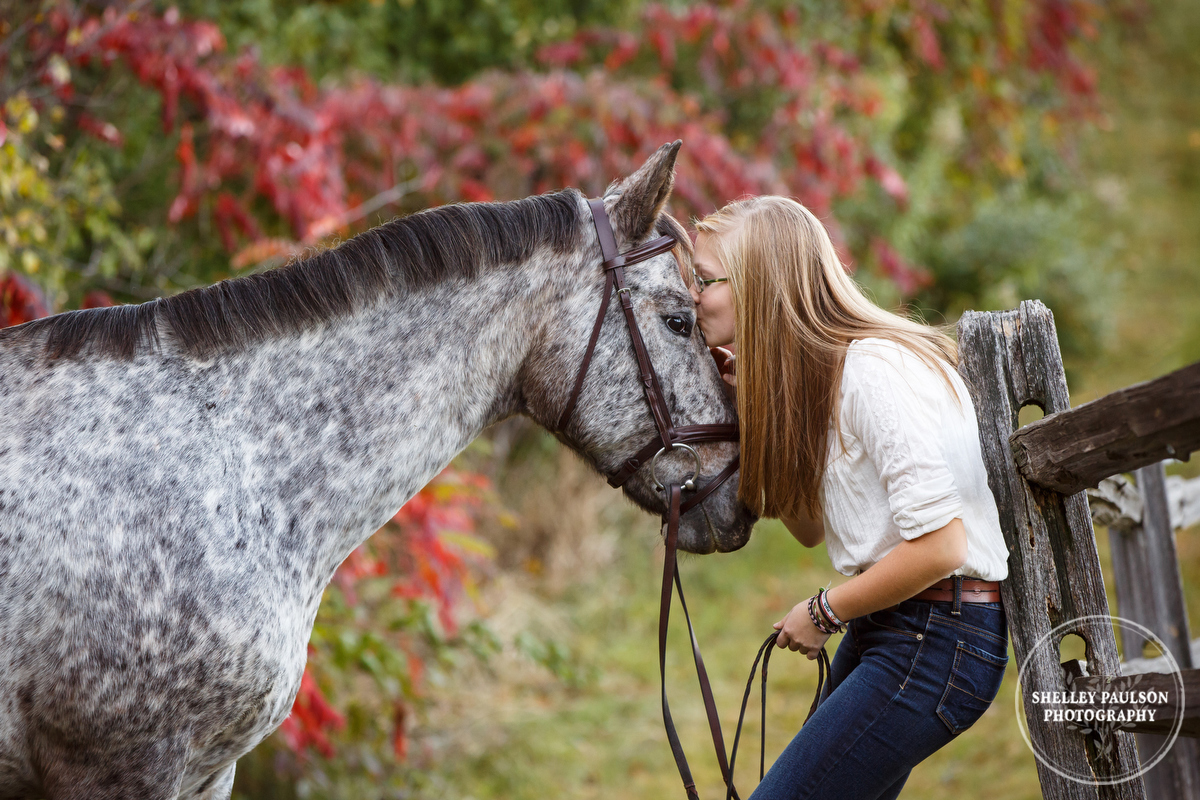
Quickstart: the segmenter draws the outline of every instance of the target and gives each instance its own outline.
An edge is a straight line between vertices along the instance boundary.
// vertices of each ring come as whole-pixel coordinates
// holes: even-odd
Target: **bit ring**
[[[681,485],[681,489],[690,491],[695,489],[695,481],[701,470],[701,460],[697,451],[689,445],[681,443],[677,443],[667,447],[661,448],[654,456],[651,463],[651,472],[655,490],[660,492],[665,488],[657,475],[657,460],[663,453],[676,448],[681,448],[691,453],[695,463],[695,467],[693,473],[689,479]]]

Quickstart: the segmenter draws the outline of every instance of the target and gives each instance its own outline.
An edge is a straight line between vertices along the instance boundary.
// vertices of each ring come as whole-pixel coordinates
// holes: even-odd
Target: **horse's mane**
[[[0,331],[0,343],[41,339],[48,357],[71,357],[85,352],[127,359],[149,346],[159,346],[159,321],[167,325],[173,338],[193,357],[203,358],[219,352],[237,350],[272,336],[298,333],[324,321],[349,314],[386,293],[420,288],[455,278],[473,279],[482,268],[526,260],[542,245],[564,254],[578,246],[580,237],[580,192],[569,189],[508,202],[451,204],[427,210],[374,227],[333,248],[271,270],[227,280],[145,303],[65,312]]]

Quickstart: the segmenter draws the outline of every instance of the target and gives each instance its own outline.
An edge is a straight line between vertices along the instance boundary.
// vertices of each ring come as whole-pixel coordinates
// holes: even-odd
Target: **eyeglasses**
[[[702,293],[707,285],[724,281],[728,281],[729,277],[714,278],[710,279],[702,278],[696,271],[694,265],[691,268],[693,280],[693,284],[696,288],[698,293]]]

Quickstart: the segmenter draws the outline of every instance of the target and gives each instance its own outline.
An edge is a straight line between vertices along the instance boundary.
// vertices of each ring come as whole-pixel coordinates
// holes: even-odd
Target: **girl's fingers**
[[[729,374],[736,372],[736,356],[725,349],[720,347],[710,348],[710,352],[717,364],[719,370],[722,375]]]

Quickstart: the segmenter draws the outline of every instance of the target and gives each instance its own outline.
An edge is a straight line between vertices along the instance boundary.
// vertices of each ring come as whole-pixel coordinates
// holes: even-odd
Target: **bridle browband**
[[[722,731],[711,687],[687,608],[677,568],[677,545],[679,517],[699,504],[738,470],[738,455],[708,483],[697,489],[701,468],[700,456],[690,444],[713,441],[739,441],[738,424],[703,424],[675,427],[634,314],[629,288],[625,281],[624,268],[672,250],[678,242],[670,236],[661,236],[620,254],[602,198],[588,200],[602,253],[605,282],[601,304],[569,398],[556,426],[562,436],[574,412],[614,290],[620,302],[638,364],[640,379],[659,435],[607,476],[610,486],[619,487],[649,462],[656,489],[667,491],[667,510],[663,517],[667,531],[659,626],[659,666],[663,716],[667,736],[689,800],[700,800],[670,712],[665,687],[665,657],[672,589],[678,591],[687,626],[710,731],[729,799],[739,800],[731,776],[754,670],[748,683],[732,752],[727,760]],[[657,457],[678,447],[690,452],[696,464],[689,480],[664,487],[656,475]],[[765,724],[765,698],[767,663],[777,632],[761,646],[754,667],[763,660],[763,720]],[[818,661],[820,669],[817,692],[808,717],[817,709],[829,660],[822,646]],[[695,492],[686,502],[681,498],[684,490]],[[764,756],[760,754],[760,780]]]

